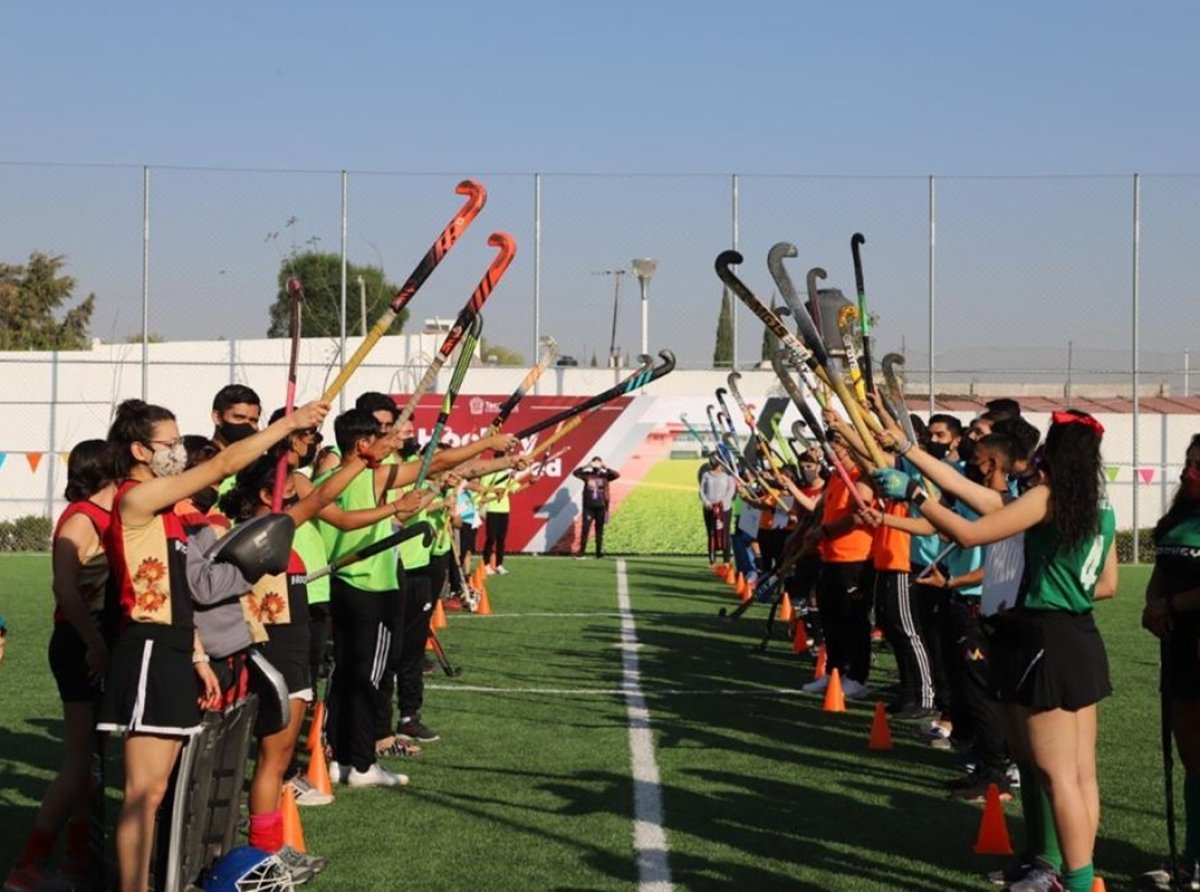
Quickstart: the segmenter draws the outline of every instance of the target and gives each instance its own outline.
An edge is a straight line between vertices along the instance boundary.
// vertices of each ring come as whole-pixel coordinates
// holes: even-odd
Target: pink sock
[[[271,854],[276,852],[283,847],[283,824],[281,810],[277,809],[271,812],[260,814],[251,814],[249,818],[249,844]]]

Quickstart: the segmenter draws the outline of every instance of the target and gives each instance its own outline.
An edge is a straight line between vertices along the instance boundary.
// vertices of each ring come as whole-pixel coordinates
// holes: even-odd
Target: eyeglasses
[[[146,441],[146,445],[162,445],[169,449],[172,449],[178,445],[183,445],[183,438],[180,437],[172,440],[167,440],[153,439]]]

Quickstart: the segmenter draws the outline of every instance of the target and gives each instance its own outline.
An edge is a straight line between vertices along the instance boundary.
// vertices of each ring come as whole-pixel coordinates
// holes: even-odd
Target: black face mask
[[[226,445],[231,445],[254,435],[258,430],[256,425],[248,423],[235,423],[222,421],[217,427],[217,434]]]
[[[406,459],[413,457],[419,452],[418,439],[414,436],[403,440],[399,449],[400,455]]]
[[[938,460],[944,460],[948,453],[949,449],[949,445],[944,443],[935,443],[931,442],[924,447],[924,451],[933,457]]]
[[[296,493],[291,496],[283,499],[282,504],[283,509],[285,510],[297,504],[299,500],[299,497]]]
[[[975,452],[976,442],[967,438],[963,438],[958,445],[958,450],[959,458],[968,462]]]
[[[192,501],[194,505],[200,513],[206,514],[214,507],[218,500],[219,496],[218,490],[214,487],[207,487],[192,497]]]
[[[977,465],[972,463],[968,463],[964,472],[965,477],[972,482],[983,485],[985,476],[981,468]]]

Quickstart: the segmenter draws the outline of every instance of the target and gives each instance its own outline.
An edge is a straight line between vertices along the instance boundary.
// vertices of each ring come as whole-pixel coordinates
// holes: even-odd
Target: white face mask
[[[181,443],[177,443],[167,448],[155,450],[152,454],[149,466],[153,474],[157,477],[169,477],[179,475],[185,470],[187,462],[187,452],[185,446]]]

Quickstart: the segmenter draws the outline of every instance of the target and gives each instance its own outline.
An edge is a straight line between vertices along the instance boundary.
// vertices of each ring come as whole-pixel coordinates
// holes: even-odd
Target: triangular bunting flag
[[[1115,466],[1107,466],[1105,469],[1105,476],[1109,482],[1116,482],[1119,472],[1119,467]]]
[[[7,453],[0,452],[0,468],[2,468],[7,458]]]
[[[66,464],[69,462],[69,452],[60,452],[59,455],[63,463]]]
[[[1138,474],[1143,484],[1149,484],[1153,481],[1155,474],[1155,470],[1152,468],[1138,468]]]
[[[36,472],[44,453],[38,452],[26,452],[25,456],[31,470],[31,471]]]

